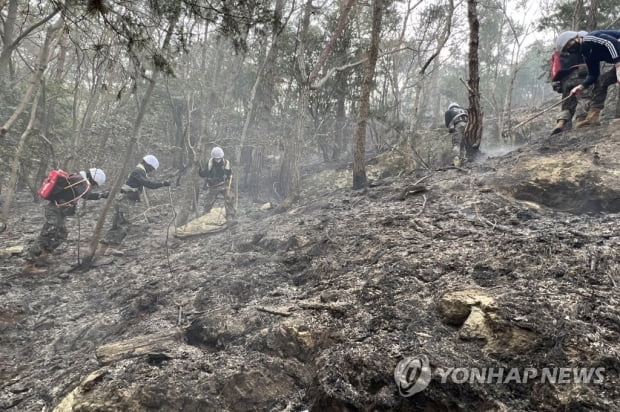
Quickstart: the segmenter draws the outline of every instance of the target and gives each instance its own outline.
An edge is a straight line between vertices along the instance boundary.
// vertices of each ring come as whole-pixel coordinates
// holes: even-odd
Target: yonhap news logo
[[[431,371],[428,357],[424,355],[413,357],[406,357],[397,364],[394,373],[394,378],[401,396],[409,397],[424,390],[430,383],[433,376],[438,377],[436,381],[442,384],[448,383],[455,384],[525,384],[534,381],[546,384],[599,384],[604,382],[605,368],[581,367],[555,367],[533,368],[509,368],[499,367],[479,368],[475,367],[467,368],[462,367],[456,368],[452,367],[448,368],[438,367]]]
[[[416,357],[409,357],[405,358],[398,363],[394,371],[394,378],[399,390],[399,393],[406,398],[424,390],[429,385],[431,378],[431,372],[428,357],[424,355],[420,355]]]

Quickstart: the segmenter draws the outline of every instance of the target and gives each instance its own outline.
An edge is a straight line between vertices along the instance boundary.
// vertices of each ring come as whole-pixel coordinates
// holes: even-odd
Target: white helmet
[[[214,147],[211,152],[211,157],[213,157],[215,159],[222,159],[224,156],[224,152],[222,148],[218,147]]]
[[[98,186],[102,186],[106,181],[106,176],[103,170],[96,168],[90,168],[89,171],[91,178],[96,182]]]
[[[154,169],[158,169],[159,165],[159,161],[158,160],[155,156],[151,155],[147,155],[143,157],[143,161]]]
[[[556,49],[561,52],[569,41],[581,35],[579,32],[571,31],[565,31],[558,36],[556,40]]]
[[[451,103],[448,107],[448,111],[449,110],[455,107],[459,107],[460,106],[456,103],[455,102]]]

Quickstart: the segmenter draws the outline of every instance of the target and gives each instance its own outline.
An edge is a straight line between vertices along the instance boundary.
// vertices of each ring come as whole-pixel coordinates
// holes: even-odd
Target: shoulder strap
[[[75,196],[75,192],[72,188],[77,185],[82,183],[86,183],[86,188],[82,193],[67,201],[62,203],[58,203],[57,201],[53,201],[57,207],[65,206],[74,202],[75,202],[84,196],[90,189],[91,185],[88,179],[84,178],[73,183],[70,183],[69,178],[72,176],[82,176],[80,175],[69,175],[66,179],[69,184],[62,189],[64,190],[71,189]]]

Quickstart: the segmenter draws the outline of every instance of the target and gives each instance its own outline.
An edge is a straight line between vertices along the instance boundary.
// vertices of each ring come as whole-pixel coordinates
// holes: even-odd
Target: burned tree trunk
[[[483,116],[480,103],[479,79],[479,59],[478,55],[479,37],[479,22],[476,8],[477,0],[468,0],[468,18],[470,29],[469,52],[469,78],[468,82],[469,92],[469,118],[463,139],[461,145],[464,147],[467,159],[471,161],[479,154],[479,147],[481,142],[482,132],[482,118]]]
[[[367,183],[367,179],[365,167],[365,146],[366,126],[368,118],[370,95],[374,78],[376,63],[378,57],[378,53],[384,4],[384,0],[374,0],[373,5],[373,13],[371,39],[369,50],[369,56],[361,91],[357,128],[355,136],[353,170],[353,189],[361,189],[366,187]]]

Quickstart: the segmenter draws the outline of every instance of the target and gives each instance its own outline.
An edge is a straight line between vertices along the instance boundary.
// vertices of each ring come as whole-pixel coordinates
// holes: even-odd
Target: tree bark
[[[464,146],[466,156],[469,161],[473,160],[479,153],[479,147],[481,142],[482,130],[482,112],[480,103],[479,80],[479,59],[478,55],[479,37],[479,22],[477,12],[477,0],[468,0],[468,20],[470,28],[469,49],[469,78],[468,82],[469,94],[469,103],[468,122],[461,145]]]
[[[362,85],[357,126],[355,137],[353,171],[353,189],[358,190],[367,187],[367,179],[365,167],[365,148],[366,126],[369,112],[370,98],[374,77],[379,47],[383,13],[385,0],[373,0],[373,6],[371,40],[369,50],[369,56]]]

